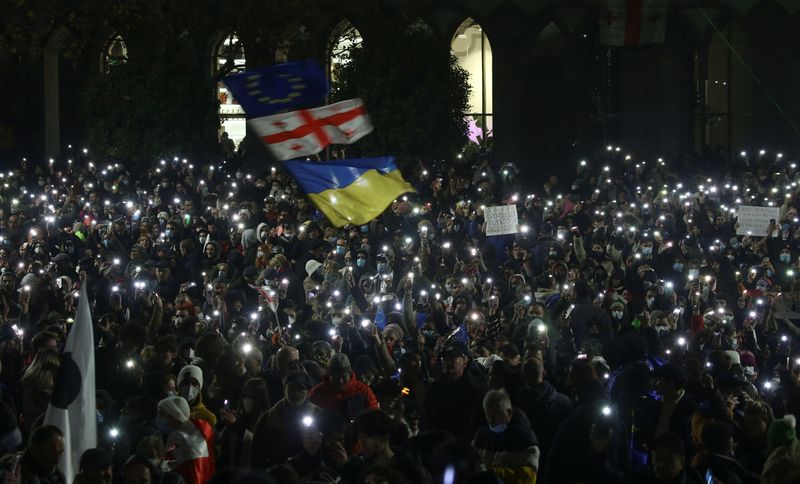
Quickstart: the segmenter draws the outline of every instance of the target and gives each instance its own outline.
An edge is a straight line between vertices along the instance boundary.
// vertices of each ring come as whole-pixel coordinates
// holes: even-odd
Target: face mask
[[[651,254],[652,256],[652,247],[642,247],[641,251],[643,255],[649,257]]]
[[[262,251],[257,251],[257,257],[262,257],[266,254]]]
[[[385,263],[378,263],[377,265],[377,269],[379,273],[385,273],[387,268],[387,264]]]
[[[654,303],[654,298],[646,298],[646,302],[648,306],[652,306]]]
[[[104,239],[103,241],[103,245],[105,248],[109,248],[108,247],[110,243],[110,240],[106,239]]]
[[[162,182],[161,185],[162,188],[166,188],[168,187],[168,183],[166,182]]]
[[[367,260],[363,259],[359,258],[360,259],[357,259],[356,263],[359,268],[361,268],[365,267],[366,261]]]
[[[665,326],[655,326],[655,329],[657,333],[665,333],[669,332],[669,327]]]
[[[289,326],[293,325],[295,321],[295,318],[290,316],[287,316],[287,322]]]
[[[188,385],[190,386],[185,386],[181,387],[179,394],[190,403],[194,401],[197,397],[199,392],[198,388],[192,385]]]
[[[557,251],[553,250],[550,250],[548,253],[550,257],[555,257],[557,255]]]
[[[434,330],[423,330],[423,335],[428,339],[433,339],[435,335],[436,334]]]
[[[528,306],[530,303],[531,302],[530,297],[527,297],[527,298],[523,296],[520,300],[519,303],[520,304],[523,306]]]
[[[781,253],[779,257],[780,261],[784,263],[789,263],[791,260],[791,254],[787,253]]]
[[[728,255],[726,256],[729,262],[733,263],[735,260],[735,256],[731,255]],[[789,260],[785,261],[788,262],[788,261]]]
[[[489,428],[491,432],[499,434],[500,433],[504,432],[507,428],[507,424],[503,423],[504,424],[494,425],[489,425]]]
[[[699,274],[699,269],[693,268],[691,269],[689,269],[688,274],[690,278],[697,278]]]
[[[153,469],[159,469],[161,464],[161,461],[158,459],[154,458],[150,458],[146,460],[148,461],[148,462]]]
[[[615,319],[622,319],[624,314],[624,312],[622,311],[612,311],[612,317]]]
[[[672,267],[675,272],[683,272],[684,266],[684,264],[680,263],[673,263]]]
[[[366,225],[360,227],[360,232],[363,234],[367,234],[369,231],[369,227]]]
[[[38,186],[43,187],[45,185],[45,181],[43,180],[39,180],[38,182]]]
[[[178,395],[177,391],[172,390],[167,392],[167,397],[173,397],[178,396]]]
[[[774,276],[774,272],[770,269],[767,269],[766,273],[767,277],[772,277]]]
[[[242,406],[245,413],[249,413],[252,411],[254,404],[254,399],[250,397],[246,397],[242,399]]]
[[[338,255],[344,255],[346,251],[345,247],[341,246],[337,246],[336,249],[337,256]]]
[[[165,417],[157,417],[154,422],[155,427],[161,434],[167,435],[171,433],[172,429],[170,424]]]
[[[334,326],[337,327],[341,324],[342,318],[340,317],[333,317],[331,321]]]

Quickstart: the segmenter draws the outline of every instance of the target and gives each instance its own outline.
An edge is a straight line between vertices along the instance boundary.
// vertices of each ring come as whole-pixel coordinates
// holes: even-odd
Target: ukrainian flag
[[[323,162],[285,161],[284,166],[291,174],[318,208],[335,226],[340,227],[349,224],[364,225],[379,215],[401,194],[415,190],[403,178],[392,157],[381,157]]]

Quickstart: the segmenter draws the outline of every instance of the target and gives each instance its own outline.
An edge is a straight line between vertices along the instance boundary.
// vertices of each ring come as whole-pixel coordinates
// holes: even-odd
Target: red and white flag
[[[199,419],[193,419],[182,423],[180,427],[169,435],[165,449],[165,460],[164,464],[167,468],[180,474],[187,484],[202,484],[208,482],[215,473],[216,467],[214,452],[214,433],[212,427],[206,421]]]
[[[607,0],[603,3],[606,7],[599,12],[599,36],[601,44],[613,46],[637,46],[651,44],[663,43],[665,38],[666,19],[668,0]]]
[[[373,127],[365,110],[363,101],[359,99],[352,99],[317,108],[290,112],[250,119],[248,123],[269,148],[277,160],[285,160],[317,154],[330,144],[351,144],[371,132]]]

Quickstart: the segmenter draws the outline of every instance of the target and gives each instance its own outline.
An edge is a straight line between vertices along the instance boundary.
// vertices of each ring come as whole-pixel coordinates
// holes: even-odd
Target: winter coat
[[[512,396],[512,403],[525,413],[538,439],[542,455],[546,455],[555,436],[559,425],[570,416],[572,405],[568,396],[558,392],[548,381],[544,381],[540,384],[535,386],[522,386]]]
[[[266,413],[258,421],[253,432],[251,452],[251,464],[254,469],[265,469],[271,466],[284,463],[287,459],[303,450],[301,435],[303,416],[316,416],[320,412],[320,408],[308,402],[298,407],[292,407],[285,399],[281,399]]]
[[[472,444],[488,467],[496,473],[503,476],[504,483],[508,484],[532,482],[531,477],[535,481],[536,472],[539,466],[539,454],[538,441],[525,414],[518,409],[514,409],[511,420],[506,429],[498,433],[493,432],[487,424],[476,431]]]
[[[551,447],[547,463],[546,483],[555,483],[581,481],[588,483],[596,483],[617,482],[630,466],[630,456],[627,430],[617,415],[602,416],[600,402],[584,403],[576,408],[570,418],[563,422],[559,428]],[[612,432],[609,445],[602,454],[594,453],[591,444],[591,435],[594,424],[605,418],[610,419],[608,423]]]
[[[487,388],[487,384],[470,373],[466,370],[462,377],[454,381],[451,381],[441,378],[430,385],[424,404],[423,422],[423,430],[439,429],[449,431],[454,435],[466,441],[471,440],[475,432],[485,421],[482,404]]]
[[[310,393],[309,400],[314,404],[323,409],[337,411],[349,421],[354,419],[362,412],[379,408],[379,402],[370,388],[356,378],[355,373],[351,373],[350,379],[342,391],[337,391],[330,382],[329,375],[325,376],[324,380],[313,388]]]
[[[783,482],[789,472],[800,468],[800,440],[794,439],[789,443],[776,448],[768,457],[764,465],[761,476],[761,484],[777,484]]]

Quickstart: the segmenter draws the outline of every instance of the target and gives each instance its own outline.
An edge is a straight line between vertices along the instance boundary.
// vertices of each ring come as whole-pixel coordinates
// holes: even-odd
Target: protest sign
[[[780,211],[778,207],[768,207],[739,205],[737,214],[738,214],[736,229],[737,235],[766,236],[770,220],[778,220]],[[777,230],[772,236],[777,236]]]
[[[485,207],[484,215],[486,224],[486,236],[502,235],[507,234],[513,234],[518,232],[518,219],[516,205],[504,205],[502,206]]]

